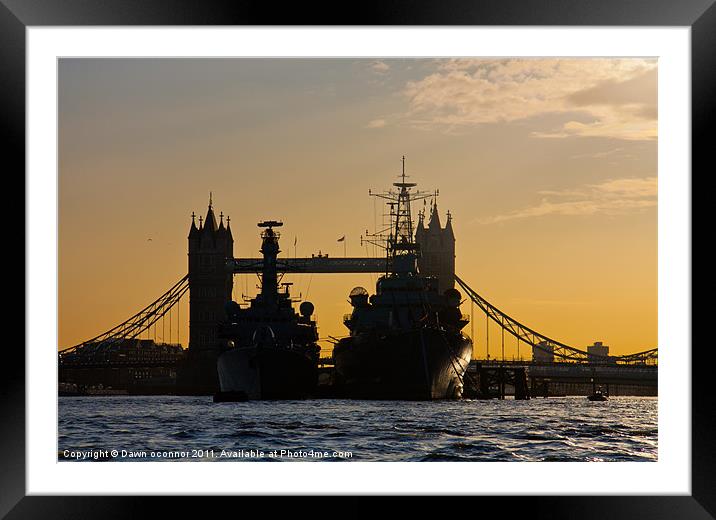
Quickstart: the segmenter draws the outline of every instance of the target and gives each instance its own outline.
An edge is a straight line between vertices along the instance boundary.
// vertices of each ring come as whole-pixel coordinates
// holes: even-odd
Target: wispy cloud
[[[510,122],[556,113],[564,114],[568,119],[557,127],[533,132],[531,136],[542,138],[564,138],[572,136],[598,136],[629,140],[650,140],[656,138],[656,60],[642,59],[460,59],[439,62],[436,71],[419,80],[408,82],[403,93],[409,102],[408,118],[414,126],[451,131],[479,124]]]
[[[537,193],[543,197],[540,203],[505,214],[488,217],[477,221],[482,224],[490,224],[512,220],[539,217],[548,215],[579,216],[603,214],[608,215],[619,215],[631,213],[656,206],[657,202],[657,177],[647,177],[645,178],[626,178],[609,180],[599,184],[591,184],[572,189],[556,190],[544,190]]]
[[[387,122],[385,119],[374,119],[369,122],[366,126],[366,128],[376,129],[378,128],[382,128],[386,126]]]
[[[586,158],[589,159],[598,158],[596,159],[605,158],[614,158],[612,157],[630,158],[635,157],[631,154],[625,152],[625,148],[621,147],[589,153],[572,155],[571,158],[574,159],[582,159]]]
[[[371,62],[369,66],[373,72],[380,74],[385,74],[390,70],[390,66],[385,62],[380,60],[376,60]]]
[[[517,304],[525,304],[533,306],[535,305],[544,306],[553,306],[576,305],[589,305],[593,303],[589,301],[563,300],[534,299],[523,298],[515,298],[517,299],[512,299],[512,303]]]

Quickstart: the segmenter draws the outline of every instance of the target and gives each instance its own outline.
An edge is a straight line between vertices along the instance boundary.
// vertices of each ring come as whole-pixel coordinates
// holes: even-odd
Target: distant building
[[[160,386],[164,392],[172,392],[175,383],[177,366],[185,359],[186,351],[178,344],[156,343],[152,340],[135,338],[111,341],[88,343],[74,351],[60,356],[58,369],[59,383],[73,385],[86,388],[97,386],[117,390],[122,389],[132,391],[142,388],[146,391],[150,386],[156,392]]]
[[[554,345],[549,344],[547,341],[541,341],[538,345],[540,347],[534,346],[532,348],[532,361],[539,363],[554,363]]]
[[[593,344],[594,345],[587,346],[587,359],[589,363],[610,363],[610,364],[615,362],[614,356],[609,356],[609,346],[605,345],[600,341]]]

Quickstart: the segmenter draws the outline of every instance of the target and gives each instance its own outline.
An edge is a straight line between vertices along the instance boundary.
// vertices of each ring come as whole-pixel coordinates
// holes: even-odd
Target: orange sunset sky
[[[601,340],[617,355],[657,347],[657,61],[653,59],[370,59],[60,59],[59,67],[59,348],[71,346],[117,325],[160,295],[187,272],[187,238],[192,211],[205,216],[210,190],[216,212],[231,216],[235,257],[259,256],[260,240],[256,223],[265,219],[282,219],[282,253],[303,256],[320,251],[342,257],[344,234],[348,257],[374,254],[359,241],[383,211],[367,193],[389,187],[399,173],[401,156],[406,155],[406,171],[422,190],[439,189],[438,205],[443,223],[450,209],[456,236],[456,273],[498,308],[540,332],[578,348]],[[315,275],[286,275],[298,293],[314,302],[321,337],[346,335],[341,316],[351,310],[346,295],[357,284],[374,291],[375,275]],[[187,345],[188,298],[173,317],[172,342],[176,342],[177,318],[181,343]],[[256,275],[236,275],[234,297],[256,294]],[[475,356],[484,357],[485,317],[475,312]],[[491,354],[499,351],[499,330],[491,326]],[[508,337],[506,356],[516,356],[516,339]],[[530,356],[524,344],[520,355]]]

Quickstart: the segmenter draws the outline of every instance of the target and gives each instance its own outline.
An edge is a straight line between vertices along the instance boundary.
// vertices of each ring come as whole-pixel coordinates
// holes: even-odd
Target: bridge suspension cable
[[[503,335],[507,331],[520,340],[544,352],[551,354],[563,360],[582,362],[588,359],[592,362],[602,363],[606,364],[615,362],[619,364],[644,363],[658,360],[658,348],[621,356],[603,356],[587,352],[567,345],[542,334],[524,325],[498,309],[472,289],[456,275],[455,280],[473,302],[486,314],[486,318],[493,320],[501,327]],[[489,343],[489,334],[486,339]]]
[[[188,275],[185,275],[165,293],[133,316],[109,330],[101,334],[74,346],[59,350],[60,356],[76,352],[81,349],[84,353],[89,349],[93,353],[126,339],[133,339],[139,336],[142,332],[146,331],[176,305],[188,290]]]

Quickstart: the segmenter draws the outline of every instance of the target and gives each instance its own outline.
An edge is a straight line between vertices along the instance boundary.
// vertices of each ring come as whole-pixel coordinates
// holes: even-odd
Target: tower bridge
[[[225,305],[232,299],[233,275],[241,273],[261,273],[263,258],[234,258],[233,251],[234,242],[229,218],[220,213],[217,220],[211,197],[205,218],[192,213],[188,237],[188,273],[156,300],[133,316],[106,332],[59,352],[59,368],[62,375],[89,368],[132,366],[136,369],[145,365],[155,367],[165,359],[167,365],[176,370],[177,387],[180,392],[195,394],[212,394],[217,387],[216,360],[224,348],[217,336],[217,325],[225,313]],[[502,335],[503,346],[505,332],[535,350],[547,353],[556,363],[583,364],[618,367],[648,368],[652,371],[658,361],[657,348],[622,356],[604,356],[568,345],[538,332],[508,315],[489,302],[455,274],[455,240],[449,211],[445,227],[441,225],[437,204],[431,203],[429,223],[425,223],[425,214],[421,211],[414,233],[420,252],[417,262],[418,271],[437,280],[441,292],[458,285],[473,304],[486,316],[486,320],[497,324]],[[134,340],[165,316],[188,292],[189,296],[189,348],[178,357],[175,353],[150,356],[135,356],[134,361],[119,357],[115,352],[128,340]],[[385,273],[388,269],[386,258],[338,257],[315,255],[307,258],[281,258],[277,260],[276,271],[284,273]],[[544,369],[535,368],[536,373],[547,374]],[[489,350],[489,336],[484,339]],[[571,370],[569,377],[577,373]]]

